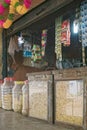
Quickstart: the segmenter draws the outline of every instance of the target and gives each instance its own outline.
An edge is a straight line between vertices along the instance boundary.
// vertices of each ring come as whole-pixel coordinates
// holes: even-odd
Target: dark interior
[[[58,18],[58,13],[60,16],[63,15],[63,21],[67,19],[70,19],[70,33],[71,31],[70,44],[71,42],[70,46],[67,47],[62,45],[62,50],[63,60],[69,60],[69,62],[74,62],[78,60],[78,61],[82,62],[82,54],[81,49],[82,47],[80,42],[79,41],[79,36],[78,34],[74,34],[73,31],[73,22],[75,18],[75,8],[73,4],[71,11],[70,12],[68,11],[70,7],[67,6],[63,9],[59,10],[52,14],[47,16],[40,20],[34,23],[30,26],[26,28],[23,30],[21,31],[23,32],[27,32],[27,34],[31,33],[32,44],[37,44],[41,45],[41,33],[43,29],[48,29],[46,50],[45,60],[47,61],[49,66],[55,66],[55,20],[57,16]],[[66,14],[64,11],[62,13],[61,10],[66,10]],[[74,15],[71,15],[72,14]]]

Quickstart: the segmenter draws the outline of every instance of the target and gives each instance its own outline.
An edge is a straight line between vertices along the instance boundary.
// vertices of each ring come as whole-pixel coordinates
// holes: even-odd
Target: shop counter
[[[82,68],[78,68],[59,70],[47,71],[36,73],[27,74],[29,82],[29,117],[32,117],[48,121],[49,122],[56,124],[62,124],[69,127],[75,127],[81,129],[87,130],[87,67],[80,67]]]

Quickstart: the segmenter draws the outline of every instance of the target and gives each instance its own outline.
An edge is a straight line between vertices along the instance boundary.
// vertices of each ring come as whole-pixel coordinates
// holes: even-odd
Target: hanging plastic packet
[[[32,56],[31,44],[29,44],[27,40],[26,42],[25,40],[23,47],[23,56],[26,57],[32,57]]]
[[[62,27],[61,38],[61,42],[62,44],[63,42],[64,46],[69,46],[70,44],[70,20],[65,20],[64,22],[63,20]]]
[[[42,38],[41,43],[42,46],[41,51],[42,57],[46,56],[45,55],[45,49],[47,41],[47,29],[44,29],[42,32],[41,40]]]
[[[39,45],[35,45],[34,43],[32,50],[32,58],[33,62],[37,62],[41,61],[42,57],[41,56],[41,50]]]
[[[22,34],[19,38],[18,36],[18,45],[21,51],[23,49],[24,39],[22,36]]]
[[[83,47],[87,47],[87,0],[85,0],[81,2],[80,11],[80,17],[81,31],[82,41],[82,45]]]

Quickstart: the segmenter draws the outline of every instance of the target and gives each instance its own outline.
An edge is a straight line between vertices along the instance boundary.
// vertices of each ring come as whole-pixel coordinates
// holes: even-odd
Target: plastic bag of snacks
[[[28,116],[29,102],[29,88],[28,81],[27,79],[24,83],[23,87],[22,88],[22,99],[23,97],[22,104],[22,114],[26,116]]]
[[[20,81],[15,81],[15,84],[12,90],[12,100],[13,102],[12,107],[15,112],[17,112],[21,113],[22,109],[22,87],[24,82]]]

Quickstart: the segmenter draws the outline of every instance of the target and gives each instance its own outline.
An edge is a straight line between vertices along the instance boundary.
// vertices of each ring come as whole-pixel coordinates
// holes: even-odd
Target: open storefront
[[[86,58],[86,43],[84,39],[86,40],[86,34],[85,36],[82,27],[84,11],[86,14],[84,7],[87,3],[87,0],[82,2],[77,0],[77,1],[72,0],[70,1],[65,0],[59,2],[51,0],[51,1],[47,0],[39,6],[29,12],[20,19],[19,19],[13,24],[11,28],[3,31],[3,38],[6,38],[3,41],[3,48],[8,48],[5,50],[3,49],[3,55],[6,55],[6,57],[3,56],[4,60],[3,69],[3,77],[8,76],[14,76],[16,80],[23,80],[27,79],[26,74],[32,72],[46,71],[49,70],[54,79],[54,81],[52,77],[53,93],[50,95],[55,99],[51,101],[51,107],[54,106],[52,109],[53,111],[53,116],[51,112],[51,122],[57,123],[60,122],[73,125],[82,127],[86,130],[87,126],[86,121],[87,112],[87,108],[86,104],[87,100],[85,97],[86,87],[86,77],[87,75],[85,71],[87,63]],[[40,84],[46,77],[42,75],[41,80],[39,75],[39,81],[35,80],[30,81],[30,92],[32,92],[32,88],[35,91],[37,96],[35,98],[38,104],[38,93],[35,89],[34,82]],[[32,105],[31,116],[40,118],[38,113],[40,113],[39,108],[37,113],[34,113]],[[48,119],[47,116],[47,106],[45,115],[42,119]],[[12,52],[14,51],[14,55],[10,54],[10,49]],[[44,85],[38,86],[37,87],[38,91],[40,86],[41,87]],[[15,45],[16,45],[14,50],[11,49]],[[31,105],[33,101],[35,105],[35,100],[34,102],[32,98]],[[14,42],[13,46],[9,44]],[[46,83],[46,89],[49,88]],[[39,74],[37,72],[34,76]],[[47,89],[46,91],[45,95],[47,93]],[[41,105],[43,106],[43,101]],[[86,22],[83,23],[86,25]],[[44,91],[45,93],[45,90],[41,90]],[[47,103],[49,102],[44,102]]]

